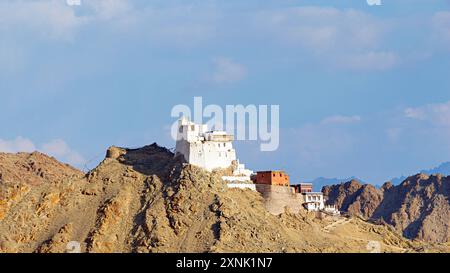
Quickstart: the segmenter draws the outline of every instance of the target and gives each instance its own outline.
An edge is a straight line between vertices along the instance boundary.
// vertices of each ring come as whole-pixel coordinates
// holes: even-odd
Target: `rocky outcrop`
[[[400,232],[407,238],[424,240],[432,242],[445,242],[449,241],[450,235],[450,177],[443,177],[440,175],[431,175],[419,174],[408,178],[399,185],[395,186],[388,182],[378,189],[370,185],[363,185],[355,181],[348,182],[340,185],[328,186],[323,188],[324,195],[328,198],[328,203],[337,205],[340,210],[353,214],[360,215],[364,217],[383,221],[391,225]]]
[[[383,197],[383,192],[377,189],[373,185],[367,184],[362,184],[355,180],[353,180],[339,185],[329,186],[325,186],[322,191],[327,199],[327,204],[334,204],[342,211],[348,212],[348,213],[361,215],[365,217],[370,217],[382,201]]]

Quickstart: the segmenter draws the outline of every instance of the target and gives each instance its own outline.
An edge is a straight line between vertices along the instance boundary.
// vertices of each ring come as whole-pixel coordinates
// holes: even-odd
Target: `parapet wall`
[[[286,186],[281,186],[260,184],[256,184],[256,189],[262,196],[264,200],[264,204],[267,210],[272,214],[277,215],[285,212],[285,208],[294,213],[298,213],[299,211],[304,209],[302,205],[304,201],[302,195],[294,193],[293,188]]]

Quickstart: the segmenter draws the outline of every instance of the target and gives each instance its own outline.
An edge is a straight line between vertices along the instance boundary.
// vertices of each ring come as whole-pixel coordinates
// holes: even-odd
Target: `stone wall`
[[[293,188],[286,186],[267,185],[261,184],[256,184],[256,189],[262,196],[264,200],[264,204],[267,210],[272,214],[276,215],[280,214],[284,212],[286,207],[290,212],[296,213],[304,209],[302,205],[304,201],[302,195],[294,193]]]

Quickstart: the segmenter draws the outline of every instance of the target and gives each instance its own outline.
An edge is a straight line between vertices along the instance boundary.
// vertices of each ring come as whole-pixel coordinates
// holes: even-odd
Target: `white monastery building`
[[[233,135],[228,134],[223,131],[209,131],[206,124],[196,124],[183,117],[178,123],[177,142],[176,140],[175,156],[182,155],[187,163],[212,171],[216,169],[222,169],[233,168],[233,175],[221,177],[228,182],[228,187],[250,188],[254,190],[255,186],[251,181],[250,177],[253,173],[253,171],[246,169],[244,164],[240,164],[236,156],[236,152],[232,144],[234,139]]]
[[[304,204],[305,208],[309,211],[316,211],[323,210],[325,206],[324,207],[324,202],[323,193],[321,192],[305,192],[304,194],[303,192],[305,204],[304,202]]]
[[[178,128],[175,152],[175,156],[183,156],[185,161],[190,164],[200,167],[208,171],[220,169],[228,169],[228,175],[222,177],[230,188],[246,188],[257,191],[256,184],[268,184],[271,188],[282,187],[288,188],[292,195],[299,194],[303,196],[303,206],[309,211],[325,211],[329,213],[336,213],[336,208],[324,205],[324,198],[322,192],[312,192],[313,185],[309,183],[303,183],[294,186],[294,189],[290,190],[290,188],[288,176],[283,176],[282,183],[274,182],[280,173],[280,172],[269,171],[271,180],[258,182],[259,174],[268,172],[259,172],[256,176],[252,170],[246,169],[244,164],[240,164],[232,144],[234,136],[223,131],[209,131],[206,124],[195,124],[184,117],[178,121]],[[256,182],[252,181],[252,177],[256,178]]]

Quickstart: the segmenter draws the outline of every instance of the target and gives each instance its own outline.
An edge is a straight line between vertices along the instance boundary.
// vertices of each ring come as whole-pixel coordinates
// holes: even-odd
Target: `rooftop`
[[[257,173],[275,173],[273,172],[278,173],[285,173],[285,174],[287,173],[283,170],[272,170],[268,171],[257,171]]]
[[[321,192],[305,192],[302,194],[311,195],[323,195],[323,193]]]

